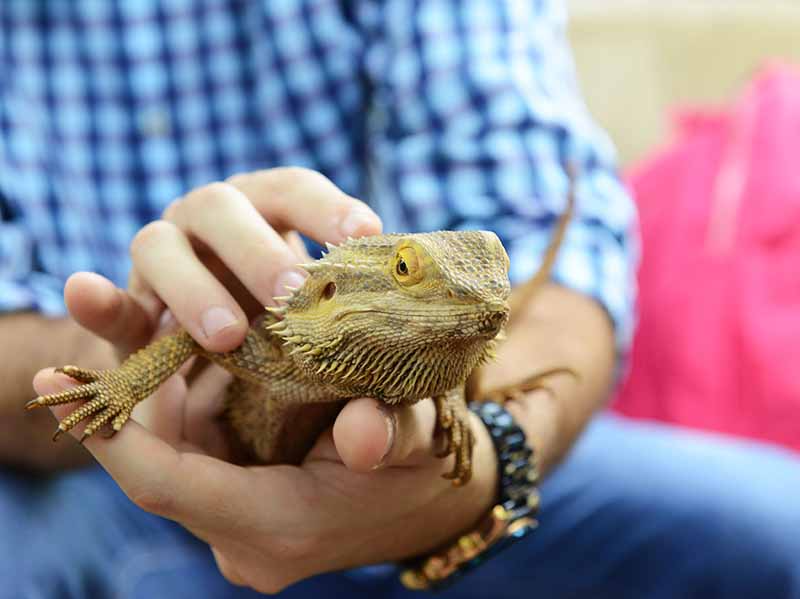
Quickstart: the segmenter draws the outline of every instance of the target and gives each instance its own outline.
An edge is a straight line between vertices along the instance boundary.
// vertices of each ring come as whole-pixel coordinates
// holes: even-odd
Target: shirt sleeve
[[[365,62],[372,93],[370,128],[374,202],[386,223],[386,230],[489,229],[499,234],[511,258],[511,283],[520,283],[535,274],[559,216],[564,210],[568,190],[567,163],[575,164],[579,170],[575,212],[553,271],[555,281],[597,300],[613,321],[618,352],[624,359],[631,340],[634,320],[635,272],[638,250],[635,208],[616,172],[614,149],[606,135],[593,123],[579,94],[566,33],[566,15],[561,2],[502,0],[435,0],[425,1],[388,0],[379,7],[361,11],[362,23],[370,38]]]
[[[66,309],[63,298],[63,279],[42,271],[37,264],[35,244],[32,237],[25,227],[22,219],[12,212],[10,205],[0,196],[0,314],[21,311],[36,311],[46,316],[56,317],[66,315]]]

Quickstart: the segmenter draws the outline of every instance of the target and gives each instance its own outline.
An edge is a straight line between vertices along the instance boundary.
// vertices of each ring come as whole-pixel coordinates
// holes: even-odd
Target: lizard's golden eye
[[[415,249],[409,246],[405,246],[398,249],[394,259],[393,274],[398,283],[405,286],[412,285],[420,281],[423,275],[422,268],[419,257]]]
[[[406,262],[401,258],[399,258],[396,267],[396,271],[399,276],[408,276],[408,268]]]

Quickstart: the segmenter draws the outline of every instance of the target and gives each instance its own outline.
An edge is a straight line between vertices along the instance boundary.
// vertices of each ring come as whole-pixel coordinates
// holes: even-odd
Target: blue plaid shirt
[[[239,172],[281,165],[300,165],[321,171],[346,192],[370,202],[383,218],[386,231],[480,228],[497,231],[510,253],[512,281],[518,282],[534,274],[554,223],[564,207],[567,184],[563,166],[570,159],[582,166],[577,213],[554,271],[558,282],[598,299],[614,320],[619,348],[625,349],[631,335],[635,260],[634,209],[615,173],[613,147],[591,121],[579,97],[565,34],[565,15],[561,2],[545,0],[135,0],[2,0],[0,12],[0,311],[36,310],[48,315],[64,315],[62,284],[74,270],[93,270],[123,285],[129,269],[128,244],[135,232],[186,190]]]

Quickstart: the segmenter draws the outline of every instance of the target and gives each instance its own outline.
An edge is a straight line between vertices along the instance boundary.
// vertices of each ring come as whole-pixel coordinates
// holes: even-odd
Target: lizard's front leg
[[[437,453],[437,457],[445,457],[451,454],[455,454],[455,461],[452,471],[442,476],[452,480],[454,486],[460,486],[467,483],[470,479],[472,474],[472,451],[475,440],[470,423],[470,413],[466,403],[463,386],[434,397],[437,416],[437,421],[435,435],[443,437],[444,447]]]
[[[118,368],[107,370],[90,370],[72,366],[65,366],[55,370],[68,375],[83,384],[63,392],[37,397],[25,406],[30,409],[41,406],[52,406],[84,400],[89,400],[60,421],[54,440],[61,434],[70,430],[80,422],[92,416],[84,431],[81,442],[105,425],[110,422],[114,431],[118,431],[127,421],[135,405],[150,395],[193,354],[201,349],[185,330],[172,335],[161,338],[128,357]]]

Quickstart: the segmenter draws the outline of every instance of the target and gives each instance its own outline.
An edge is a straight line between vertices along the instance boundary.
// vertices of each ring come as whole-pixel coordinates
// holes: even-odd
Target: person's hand
[[[242,343],[251,319],[267,306],[275,304],[274,297],[287,294],[286,285],[298,286],[304,279],[296,264],[310,261],[298,232],[318,241],[338,244],[347,238],[380,233],[381,223],[377,215],[362,202],[345,194],[320,173],[300,168],[277,168],[238,175],[194,190],[167,207],[161,220],[148,224],[134,237],[130,248],[133,265],[127,290],[119,289],[110,281],[95,273],[77,273],[68,279],[64,298],[71,316],[85,328],[113,344],[120,359],[150,342],[155,337],[180,324],[206,349],[215,353],[232,350]],[[182,416],[190,438],[221,457],[229,455],[221,446],[218,422],[209,419],[209,400],[220,395],[228,378],[213,366],[192,388],[192,393],[205,399],[188,402],[186,413],[176,414],[168,393],[163,393],[159,403],[148,399],[135,407],[133,417],[150,429],[158,431],[160,420]],[[187,382],[177,375],[164,384],[168,389],[181,389]],[[187,374],[189,364],[180,374]]]
[[[229,376],[212,366],[187,385],[183,373],[173,376],[156,395],[139,405],[133,417],[148,428],[131,421],[111,442],[91,438],[86,445],[140,507],[177,520],[211,544],[223,573],[231,580],[270,592],[317,572],[421,554],[471,526],[491,505],[495,491],[495,458],[484,428],[475,418],[477,440],[473,481],[463,489],[455,489],[439,476],[453,465],[431,457],[435,414],[430,400],[396,410],[388,420],[369,398],[348,403],[330,433],[323,435],[301,468],[284,466],[244,468],[227,463],[228,452],[218,424],[222,393]],[[158,322],[177,321],[210,351],[234,349],[244,336],[248,319],[284,291],[284,283],[298,285],[294,265],[305,260],[293,230],[298,230],[319,241],[340,242],[346,237],[380,232],[380,221],[366,206],[340,192],[322,175],[301,169],[277,169],[242,176],[192,192],[168,208],[163,219],[144,228],[132,243],[133,272],[126,292],[101,277],[85,273],[70,278],[65,296],[72,316],[85,327],[113,343],[122,356],[151,340]],[[36,376],[37,392],[48,393],[72,383],[48,369]]]
[[[208,400],[211,385],[194,387],[207,396],[189,398],[185,387],[173,383],[148,400],[175,416],[158,419],[159,437],[132,421],[110,440],[91,437],[85,445],[134,502],[147,511],[175,520],[209,543],[222,573],[229,581],[273,594],[294,582],[319,573],[424,554],[454,536],[469,529],[493,505],[496,487],[496,460],[487,431],[475,416],[472,423],[477,437],[472,481],[462,488],[455,488],[440,475],[450,470],[452,457],[446,460],[432,458],[435,415],[432,402],[425,400],[411,407],[388,410],[372,398],[348,402],[332,429],[322,436],[301,467],[285,466],[239,467],[204,453],[182,428],[184,420],[180,416],[194,400],[213,406]],[[64,376],[41,373],[34,382],[38,393],[51,393],[72,385]],[[55,409],[57,416],[64,416],[68,410],[62,407]]]
[[[172,317],[204,348],[213,352],[231,351],[243,341],[250,319],[266,306],[275,304],[274,297],[286,295],[286,286],[299,286],[305,274],[295,266],[309,260],[297,231],[319,242],[341,243],[345,238],[381,233],[381,220],[366,204],[343,193],[320,173],[300,168],[277,168],[234,176],[226,181],[205,185],[170,204],[159,221],[151,222],[138,232],[131,244],[132,269],[126,292],[106,279],[93,273],[77,273],[68,280],[64,297],[72,317],[89,330],[111,342],[124,355],[148,343],[168,307]]]

